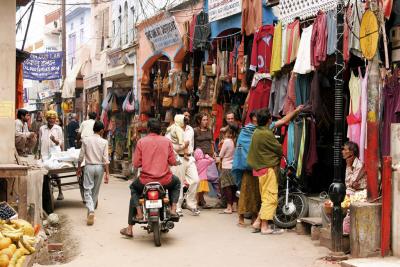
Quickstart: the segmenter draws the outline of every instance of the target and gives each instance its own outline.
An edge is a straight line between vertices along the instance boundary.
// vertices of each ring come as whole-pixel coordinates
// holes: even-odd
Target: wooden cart
[[[81,192],[81,196],[83,201],[83,177],[77,177],[76,173],[77,167],[71,167],[69,168],[64,168],[49,170],[47,175],[44,176],[43,183],[42,201],[43,209],[49,214],[54,212],[54,205],[55,201],[53,192],[53,188],[57,186],[57,180],[60,179],[61,181],[61,186],[66,186],[71,185],[78,184]],[[76,181],[63,183],[62,180],[66,178],[70,178],[72,177],[76,177]]]

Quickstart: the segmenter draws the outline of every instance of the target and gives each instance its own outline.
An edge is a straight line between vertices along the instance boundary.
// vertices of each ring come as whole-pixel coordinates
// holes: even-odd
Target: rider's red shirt
[[[169,167],[171,165],[176,165],[176,160],[172,144],[168,139],[162,136],[155,134],[150,134],[145,137],[140,139],[138,142],[134,153],[133,164],[136,169],[141,167],[140,182],[144,184],[151,182],[158,182],[162,184],[162,185],[166,185],[171,182],[172,178],[172,174]]]

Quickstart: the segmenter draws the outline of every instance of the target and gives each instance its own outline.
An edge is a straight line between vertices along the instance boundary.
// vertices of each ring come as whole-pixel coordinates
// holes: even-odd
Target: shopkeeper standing
[[[39,132],[39,150],[40,148],[39,154],[42,160],[44,161],[50,158],[51,154],[58,151],[62,151],[64,148],[63,140],[64,138],[62,129],[56,122],[58,116],[57,111],[51,110],[46,112],[46,116],[47,124],[40,127]],[[57,200],[63,200],[64,198],[61,189],[61,183],[60,179],[57,179],[58,188],[59,194]]]

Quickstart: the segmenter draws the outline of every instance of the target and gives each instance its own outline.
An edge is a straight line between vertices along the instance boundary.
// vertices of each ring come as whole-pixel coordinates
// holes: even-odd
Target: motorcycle
[[[284,156],[285,168],[281,169],[281,177],[279,185],[278,198],[278,204],[275,216],[273,217],[274,224],[281,228],[291,228],[296,227],[297,219],[302,218],[306,216],[308,212],[308,201],[304,193],[302,192],[298,177],[296,175],[296,167],[293,165],[287,163],[287,160]]]
[[[174,222],[179,222],[179,217],[172,217],[170,213],[170,202],[168,194],[168,190],[166,191],[160,183],[156,182],[146,183],[141,197],[139,203],[143,211],[144,219],[135,223],[142,224],[147,224],[141,227],[149,233],[153,233],[154,243],[157,247],[161,246],[161,233],[167,233],[174,228]]]

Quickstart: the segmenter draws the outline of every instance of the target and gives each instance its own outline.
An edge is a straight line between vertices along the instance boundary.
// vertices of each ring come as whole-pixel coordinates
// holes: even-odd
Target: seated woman
[[[345,143],[342,151],[342,155],[346,162],[346,172],[345,177],[346,191],[346,195],[351,199],[357,195],[357,201],[361,201],[367,196],[366,192],[367,182],[367,177],[366,172],[364,168],[364,164],[359,160],[359,148],[357,144],[353,142],[349,141]],[[343,235],[349,235],[350,231],[350,214],[349,211],[343,221]]]
[[[364,168],[364,164],[359,160],[359,148],[357,144],[353,142],[349,141],[345,143],[342,151],[342,155],[346,162],[346,172],[345,176],[346,192],[347,195],[353,195],[361,191],[365,190],[367,186],[366,173]]]

